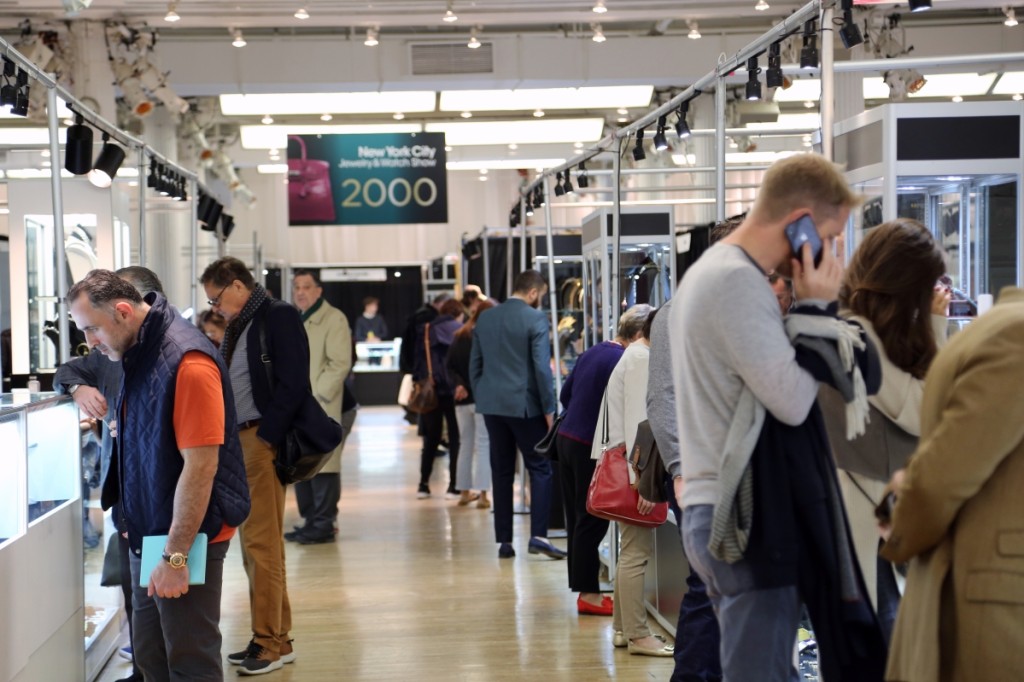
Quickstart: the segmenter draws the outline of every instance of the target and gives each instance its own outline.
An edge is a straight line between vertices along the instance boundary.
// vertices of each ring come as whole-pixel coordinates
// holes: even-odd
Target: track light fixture
[[[176,11],[176,7],[178,3],[176,1],[168,2],[168,10],[164,18],[165,22],[174,23],[180,20],[180,15]]]
[[[468,42],[467,43],[467,47],[470,49],[476,49],[480,48],[482,44],[478,37],[477,28],[473,28]]]
[[[774,88],[785,87],[781,62],[780,41],[775,41],[769,46],[768,55],[768,67],[766,71],[766,78],[765,83],[768,88]]]
[[[634,161],[638,162],[642,161],[646,158],[646,154],[643,148],[643,141],[645,132],[643,128],[637,129],[636,138],[636,142],[632,154]]]
[[[687,37],[692,40],[699,40],[702,36],[700,32],[698,22],[694,21],[688,21],[687,23],[689,30]]]
[[[658,118],[656,131],[653,140],[654,149],[659,152],[663,151],[669,148],[666,134],[667,116],[663,115]]]
[[[125,151],[119,146],[110,142],[109,134],[103,133],[103,140],[104,144],[92,170],[88,174],[89,182],[98,188],[109,188],[125,158]]]
[[[223,205],[211,196],[207,194],[201,194],[197,212],[198,220],[202,228],[208,231],[215,231],[217,222],[220,218],[223,211]]]
[[[307,10],[305,6],[303,6],[296,11],[293,16],[298,19],[302,20],[306,20],[310,18],[310,15]]]
[[[748,59],[747,63],[748,79],[745,90],[745,98],[751,101],[760,100],[762,95],[761,83],[757,77],[761,70],[758,65],[757,56]]]
[[[226,213],[222,213],[220,223],[220,231],[222,240],[226,241],[232,232],[235,226],[235,221],[232,215]]]
[[[18,68],[15,81],[15,85],[17,93],[15,104],[11,107],[11,113],[18,116],[24,117],[28,115],[29,107],[29,81],[28,74],[25,70]]]
[[[596,43],[604,43],[607,39],[604,34],[601,24],[597,23],[592,23],[591,28],[593,32],[592,41]]]
[[[769,4],[766,0],[759,0],[756,4],[754,9],[757,11],[765,11],[771,8]]]
[[[589,178],[586,167],[585,161],[581,161],[578,165],[577,180],[577,184],[580,189],[585,189],[589,187]]]
[[[563,186],[563,178],[561,172],[556,172],[556,179],[554,185],[554,191],[556,196],[562,196],[565,194],[565,190]]]
[[[571,171],[567,168],[564,173],[564,178],[563,190],[566,195],[574,194],[575,190],[571,178]]]
[[[538,184],[535,188],[533,198],[533,202],[536,207],[541,207],[545,206],[546,202],[544,197],[542,185]]]
[[[18,92],[18,88],[13,84],[11,79],[15,77],[16,73],[16,66],[14,62],[10,60],[5,56],[3,59],[3,84],[0,88],[0,106],[13,107],[17,104]]]
[[[364,45],[370,47],[374,47],[379,45],[379,30],[374,27],[368,27],[366,31],[366,37],[364,41]]]
[[[926,11],[932,9],[932,4],[931,0],[909,0],[908,4],[911,12],[915,12]]]
[[[233,29],[231,32],[233,40],[232,41],[232,45],[237,48],[241,48],[246,46],[247,44],[246,40],[245,40],[241,29]]]
[[[1008,27],[1014,27],[1018,25],[1018,21],[1015,16],[1015,12],[1014,8],[1010,7],[1004,7],[1003,10],[1005,16],[1004,25]]]
[[[65,169],[75,175],[84,175],[90,172],[93,167],[92,158],[93,130],[84,123],[84,118],[77,113],[74,125],[69,126],[66,132],[65,157]]]
[[[690,136],[691,132],[686,120],[686,117],[688,113],[688,101],[684,101],[679,106],[677,113],[678,117],[675,126],[675,128],[677,135],[680,139],[684,139]]]
[[[840,38],[847,49],[854,47],[863,43],[863,38],[859,27],[853,20],[852,12],[853,4],[853,0],[842,0],[843,20],[843,24],[839,31]]]
[[[816,69],[819,64],[819,53],[817,45],[817,25],[815,19],[811,19],[804,23],[803,38],[803,43],[800,55],[800,65],[801,69]]]
[[[604,4],[604,0],[597,0],[592,8],[593,13],[602,14],[607,13],[607,9]]]
[[[455,13],[453,7],[453,0],[447,0],[447,8],[445,13],[442,18],[442,21],[448,23],[453,23],[458,21],[458,17]]]
[[[532,202],[532,198],[528,195],[525,204],[525,215],[528,217],[533,217],[535,213],[534,212],[534,207]]]

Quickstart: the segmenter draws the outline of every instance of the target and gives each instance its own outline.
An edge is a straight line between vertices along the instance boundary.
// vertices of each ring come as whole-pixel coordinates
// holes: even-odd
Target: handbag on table
[[[344,433],[342,425],[327,415],[308,387],[302,402],[282,443],[276,445],[275,469],[279,479],[284,485],[312,479],[326,464],[343,439]],[[259,333],[260,355],[271,392],[274,386],[272,366],[267,344],[264,318],[261,322]]]
[[[428,376],[414,382],[412,390],[406,409],[414,414],[424,414],[437,410],[438,404],[432,367],[432,360],[429,341],[429,334],[430,324],[426,323],[424,333],[424,342],[428,372]]]
[[[652,528],[659,526],[667,520],[668,510],[667,502],[657,503],[649,514],[643,515],[636,509],[640,497],[637,487],[639,483],[639,473],[633,460],[627,459],[625,445],[619,445],[613,448],[607,447],[610,438],[608,428],[608,405],[606,392],[604,399],[604,423],[602,444],[604,448],[588,490],[587,501],[587,512],[596,517],[637,526]],[[630,483],[630,467],[635,472],[637,483]]]
[[[289,223],[334,223],[336,216],[330,175],[329,162],[321,160],[308,160],[305,142],[298,136],[289,134],[288,139],[298,143],[301,155],[300,159],[288,159]]]

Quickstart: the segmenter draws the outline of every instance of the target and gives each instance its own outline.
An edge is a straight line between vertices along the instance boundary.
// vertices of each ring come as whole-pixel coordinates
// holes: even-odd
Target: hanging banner
[[[294,226],[321,225],[368,225],[448,222],[445,139],[443,133],[413,133],[409,134],[324,135],[289,136],[288,153],[289,225]]]

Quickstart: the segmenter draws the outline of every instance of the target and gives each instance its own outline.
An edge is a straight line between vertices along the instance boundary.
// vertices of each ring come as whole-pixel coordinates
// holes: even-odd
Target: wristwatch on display
[[[80,386],[79,384],[74,384],[67,387],[67,394],[72,396],[75,392]]]
[[[175,552],[173,553],[163,553],[162,556],[163,560],[167,562],[173,569],[181,569],[186,567],[188,562],[188,555],[180,552]]]

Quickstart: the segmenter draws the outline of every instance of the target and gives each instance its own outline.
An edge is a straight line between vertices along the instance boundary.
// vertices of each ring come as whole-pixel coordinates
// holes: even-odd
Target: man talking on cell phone
[[[709,249],[684,275],[670,314],[672,370],[677,410],[681,474],[675,481],[677,499],[683,511],[682,535],[689,564],[706,584],[721,627],[721,665],[725,680],[775,682],[797,679],[793,664],[794,641],[801,614],[801,597],[793,570],[785,572],[780,587],[764,583],[765,573],[749,559],[746,536],[734,547],[718,540],[734,518],[721,519],[716,512],[744,505],[735,483],[750,471],[755,491],[761,474],[751,453],[760,443],[762,424],[779,423],[782,429],[804,429],[818,393],[818,379],[800,364],[766,275],[772,271],[792,279],[795,296],[807,313],[829,318],[822,324],[831,326],[843,270],[833,252],[834,242],[844,230],[851,208],[859,202],[837,167],[822,157],[806,153],[779,161],[767,171],[751,212],[732,234]],[[797,243],[798,254],[787,235],[797,225],[813,228],[817,233]],[[820,261],[817,266],[812,242],[820,242]],[[741,529],[749,536],[751,525]],[[758,531],[756,515],[752,527]]]

